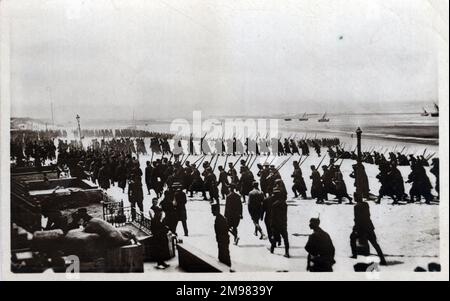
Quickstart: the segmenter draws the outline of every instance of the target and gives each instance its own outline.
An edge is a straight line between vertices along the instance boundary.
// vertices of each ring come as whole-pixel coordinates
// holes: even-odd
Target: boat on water
[[[292,119],[290,118],[286,118],[283,120],[288,121],[292,121]]]
[[[423,107],[423,113],[421,113],[421,117],[422,116],[426,117],[430,115]]]
[[[326,117],[327,113],[325,113],[322,117],[322,118],[317,121],[320,122],[328,122],[331,120],[327,118]]]
[[[439,107],[435,102],[434,105],[436,111],[431,113],[431,117],[439,117]]]
[[[306,114],[306,111],[299,119],[299,121],[308,121],[309,120]]]

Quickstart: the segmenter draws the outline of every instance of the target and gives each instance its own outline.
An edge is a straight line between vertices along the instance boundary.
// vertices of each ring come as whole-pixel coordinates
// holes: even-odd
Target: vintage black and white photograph
[[[241,0],[131,0],[0,1],[1,81],[1,267],[3,279],[72,280],[136,279],[143,280],[203,279],[266,280],[407,280],[448,280],[448,131],[448,85],[448,0]]]

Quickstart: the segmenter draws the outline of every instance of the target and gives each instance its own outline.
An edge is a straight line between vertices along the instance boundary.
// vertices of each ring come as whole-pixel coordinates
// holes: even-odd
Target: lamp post
[[[364,168],[362,162],[361,144],[361,140],[362,130],[358,127],[356,131],[357,139],[357,163],[354,170],[355,180],[355,185],[356,189],[355,194],[355,198],[361,198],[361,201],[364,196],[368,197],[368,190],[366,186],[367,177],[365,174]]]
[[[361,139],[362,131],[359,126],[356,131],[357,139],[357,162],[359,165],[362,161],[361,144]]]
[[[76,118],[78,126],[79,138],[81,143],[81,137],[82,137],[81,133],[80,120],[80,116],[77,114]]]

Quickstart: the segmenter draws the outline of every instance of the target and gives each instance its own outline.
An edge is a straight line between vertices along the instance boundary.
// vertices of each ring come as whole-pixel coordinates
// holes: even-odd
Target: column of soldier
[[[187,192],[192,199],[194,193],[201,193],[203,199],[211,201],[213,214],[217,217],[215,228],[219,250],[219,259],[226,264],[231,264],[228,248],[228,232],[233,236],[235,245],[239,243],[238,227],[243,215],[243,204],[248,203],[248,209],[255,228],[255,236],[266,237],[259,223],[264,221],[271,252],[284,241],[285,257],[289,257],[289,241],[287,231],[287,190],[279,171],[291,157],[290,156],[277,166],[267,162],[257,164],[259,181],[257,182],[251,170],[257,156],[252,160],[252,153],[242,160],[243,154],[234,162],[226,162],[230,156],[226,155],[224,166],[217,165],[219,154],[213,154],[211,160],[206,160],[207,153],[204,146],[209,144],[202,140],[199,154],[204,154],[193,162],[188,161],[189,155],[195,153],[194,148],[190,148],[186,156],[181,152],[175,152],[175,148],[182,148],[180,142],[176,140],[173,153],[167,145],[167,139],[153,138],[151,143],[152,153],[161,153],[163,157],[146,162],[145,179],[148,195],[153,189],[156,195],[152,202],[151,212],[164,212],[163,222],[174,234],[181,220],[185,236],[188,235],[186,207],[187,199]],[[318,170],[325,157],[325,155],[317,167],[311,165],[312,177],[311,195],[319,204],[328,199],[328,194],[335,194],[338,203],[342,203],[342,198],[347,198],[351,204],[353,199],[348,195],[339,164],[334,164],[344,152],[338,145],[334,151],[328,144],[328,153],[331,159],[329,166],[322,166],[322,176]],[[328,235],[319,227],[320,221],[312,218],[310,226],[315,232],[310,238],[306,247],[310,255],[307,268],[312,271],[330,270],[334,262],[334,248]],[[124,192],[127,178],[129,182],[128,195],[131,206],[143,211],[143,201],[142,172],[136,159],[130,155],[135,151],[131,149],[124,163],[120,163],[115,176]],[[426,175],[417,176],[417,172],[424,171],[421,157],[411,161],[412,172],[409,178],[413,181],[411,195],[419,197],[423,195],[429,204],[429,195],[425,193],[421,182],[424,178],[428,179]],[[300,165],[305,162],[300,160],[293,162],[294,171],[292,175],[293,181],[292,190],[296,198],[300,196],[306,199],[307,190]],[[398,177],[397,161],[390,155],[390,161],[377,159],[381,171],[388,168],[388,177]],[[365,230],[368,240],[372,243],[380,257],[382,265],[387,263],[377,242],[372,227]],[[360,223],[366,226],[371,224],[366,205],[360,198],[354,210],[363,212]],[[363,197],[370,199],[367,176],[361,164],[362,172],[358,173],[367,187],[362,187]],[[392,194],[382,185],[378,203],[383,195],[390,195],[396,204],[399,200],[396,194]],[[107,189],[110,181],[106,178],[102,181],[103,173],[99,171],[98,180],[102,188]],[[352,250],[355,256],[357,234],[355,230],[351,237]],[[225,199],[224,217],[220,215],[219,198]],[[280,153],[284,155],[293,154],[293,149],[288,152],[285,147]],[[354,172],[349,176],[356,178],[357,164],[354,164]],[[437,161],[433,160],[433,168],[437,168]],[[230,151],[239,154],[234,146]],[[216,166],[219,172],[218,179],[215,174]],[[120,170],[127,176],[121,177]],[[239,162],[239,175],[236,167]],[[110,161],[114,164],[114,155]],[[170,153],[169,158],[163,156]],[[366,151],[365,158],[370,154]],[[319,143],[313,140],[313,145]],[[111,182],[116,182],[112,177]]]
[[[56,131],[52,130],[44,131],[18,130],[20,131],[11,131],[10,144],[10,156],[16,167],[33,166],[41,166],[46,164],[46,161],[53,161],[56,157],[56,149],[54,141],[57,137],[63,137],[67,135],[66,131]]]
[[[224,139],[216,139],[215,143],[219,151],[212,151],[204,136],[200,142],[199,157],[191,163],[188,158],[196,154],[192,137],[189,138],[188,150],[185,154],[180,140],[175,140],[173,149],[168,145],[169,136],[155,134],[150,143],[151,159],[146,162],[145,173],[142,172],[138,159],[133,155],[148,154],[143,138],[124,138],[98,141],[94,139],[86,149],[79,142],[59,140],[57,165],[62,172],[69,168],[71,176],[90,179],[106,190],[115,185],[121,188],[124,194],[128,183],[128,197],[135,217],[135,206],[143,212],[143,175],[148,194],[153,190],[157,196],[152,201],[151,212],[164,211],[164,224],[175,234],[178,222],[182,222],[184,234],[188,235],[186,207],[187,195],[192,198],[195,193],[201,193],[203,199],[211,201],[213,214],[217,217],[215,228],[219,250],[219,260],[230,265],[228,246],[228,233],[232,234],[235,245],[239,243],[238,226],[242,218],[243,204],[248,203],[248,209],[255,228],[255,235],[262,239],[267,238],[258,222],[264,221],[271,252],[284,241],[285,256],[289,257],[289,242],[287,232],[287,189],[279,171],[296,154],[300,155],[299,160],[292,163],[294,168],[292,189],[295,198],[300,196],[305,199],[307,189],[302,173],[301,166],[309,154],[309,146],[313,147],[319,155],[321,147],[327,147],[331,164],[322,166],[323,174],[319,174],[319,169],[325,159],[324,155],[318,166],[311,165],[311,196],[320,204],[328,200],[328,194],[334,194],[338,204],[346,197],[351,204],[353,198],[348,195],[340,168],[344,159],[357,159],[353,151],[345,151],[338,139],[285,139],[283,144],[279,138],[273,141],[276,147],[269,147],[268,140],[264,142],[265,148],[258,147],[261,141],[257,142],[255,148],[249,147],[252,142],[248,139],[243,143],[235,138],[226,140],[229,147],[225,148]],[[403,180],[397,166],[405,164],[403,150],[397,153],[391,152],[388,161],[382,153],[371,150],[363,153],[364,162],[379,165],[380,173],[377,177],[382,184],[379,195],[375,200],[379,203],[383,196],[390,196],[395,203],[406,200],[410,202],[417,201],[423,196],[428,204],[433,200],[431,193],[432,186],[425,171],[424,166],[432,156],[410,156],[409,161],[412,170],[407,182],[412,183],[409,200],[404,192]],[[307,250],[311,256],[308,262],[308,270],[330,270],[334,260],[334,248],[328,235],[319,228],[319,219],[312,219],[310,225],[316,235],[311,236],[307,245]],[[350,176],[355,178],[358,173],[359,183],[364,183],[361,196],[367,199],[374,199],[369,190],[367,177],[363,165],[354,164],[354,171]],[[385,261],[372,229],[368,229],[368,239],[375,247],[383,263]],[[436,177],[436,190],[439,191],[439,159],[433,158],[431,171]],[[259,181],[256,181],[251,169],[259,156],[267,156],[265,162],[257,164]],[[268,161],[270,153],[287,157],[277,166]],[[220,214],[219,199],[225,199],[224,217]],[[217,166],[217,162],[220,155],[226,156],[224,165]],[[233,162],[227,162],[231,155],[239,155]],[[352,233],[352,252],[354,248],[356,236]],[[357,204],[367,204],[357,195]],[[208,154],[212,154],[211,160],[205,160]],[[219,170],[218,179],[215,174],[216,166]],[[320,263],[323,258],[327,258],[326,263]],[[365,221],[371,218],[363,214]],[[316,260],[315,268],[310,265]],[[240,143],[246,147],[239,148]],[[153,159],[155,155],[162,157]],[[367,208],[360,211],[368,212]]]

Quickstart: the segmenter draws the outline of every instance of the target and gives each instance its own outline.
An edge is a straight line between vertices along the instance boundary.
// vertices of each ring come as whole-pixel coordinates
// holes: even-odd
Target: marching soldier
[[[118,187],[121,188],[123,193],[125,192],[126,182],[127,178],[126,175],[126,171],[125,162],[122,160],[121,159],[115,171],[117,180],[118,182]]]
[[[424,197],[426,201],[426,204],[430,204],[433,199],[431,192],[432,186],[430,181],[423,166],[421,162],[416,163],[411,165],[411,173],[409,174],[407,183],[412,183],[412,186],[410,190],[410,200],[412,204],[416,199],[420,202],[421,198]]]
[[[260,186],[264,196],[266,196],[268,192],[267,186],[267,178],[269,175],[269,164],[267,163],[262,164],[264,165],[258,164],[257,166],[259,170],[257,174],[257,175],[260,179]]]
[[[370,197],[369,191],[370,192],[367,174],[366,175],[365,169],[363,164],[358,162],[352,166],[353,168],[353,172],[349,176],[355,179],[354,185],[356,188],[356,193],[360,195],[364,198],[369,199]]]
[[[150,190],[152,189],[152,185],[151,181],[153,168],[150,161],[146,161],[145,176],[145,182],[147,187],[148,193],[149,196],[150,194]]]
[[[193,140],[193,135],[191,134],[189,138],[189,153],[190,155],[194,155],[195,152]]]
[[[229,176],[231,180],[231,184],[238,185],[239,185],[239,178],[237,174],[237,172],[232,162],[229,162],[228,165],[229,165],[228,176]]]
[[[252,184],[253,186],[254,179],[253,175],[247,166],[243,165],[245,166],[241,166],[241,177],[239,183],[240,187],[240,191],[243,199],[243,203],[247,202],[246,201],[246,197],[252,189]]]
[[[282,191],[278,189],[274,189],[273,193],[274,197],[272,205],[272,215],[271,226],[274,237],[279,237],[283,238],[285,248],[285,252],[284,257],[288,258],[290,257],[289,252],[289,244],[287,228],[287,206],[286,199],[284,196]],[[275,248],[275,241],[273,238],[271,245],[271,253],[273,253]]]
[[[258,189],[258,182],[253,182],[253,190],[249,192],[248,206],[248,210],[255,227],[255,236],[257,236],[259,231],[260,235],[260,239],[264,239],[264,235],[260,225],[259,226],[259,221],[261,218],[262,214],[262,210],[264,198],[264,194]]]
[[[110,187],[109,173],[107,169],[107,166],[106,161],[104,161],[102,162],[102,166],[99,170],[98,175],[98,181],[101,188],[105,190],[109,189]]]
[[[324,202],[323,197],[324,199],[324,189],[322,183],[321,177],[319,173],[314,165],[311,166],[312,173],[310,177],[312,179],[311,196],[314,200],[315,197],[317,199],[316,203],[319,204],[323,204]]]
[[[269,170],[269,176],[266,178],[267,182],[267,193],[270,195],[272,195],[275,185],[275,183],[277,179],[281,179],[281,175],[280,175],[278,170],[276,169],[274,165],[270,165]]]
[[[222,197],[222,199],[225,199],[226,195],[229,193],[229,189],[228,189],[230,184],[228,180],[228,176],[226,172],[222,166],[220,166],[218,167],[219,171],[219,179],[217,185],[221,184],[221,190],[220,190]]]
[[[353,198],[349,196],[348,192],[347,191],[346,185],[344,181],[342,173],[340,170],[340,166],[335,166],[335,173],[334,182],[336,190],[336,197],[338,198],[338,202],[342,204],[342,198],[346,197],[349,201],[348,205],[349,204],[353,204],[352,203]]]
[[[199,171],[196,167],[195,164],[192,164],[192,174],[191,172],[192,181],[191,185],[189,189],[191,199],[193,196],[193,192],[202,192],[203,198],[203,200],[208,200],[206,194],[203,180],[202,179]]]
[[[204,180],[205,184],[205,188],[209,191],[210,199],[211,202],[216,201],[218,205],[219,203],[219,194],[217,186],[218,186],[217,180],[215,175],[213,172],[211,167],[207,167],[206,172],[207,170],[207,173]]]
[[[284,153],[287,154],[291,154],[290,142],[289,141],[287,138],[285,138],[283,147],[284,149]]]
[[[294,168],[294,172],[291,176],[293,179],[294,186],[293,184],[292,188],[292,192],[293,190],[295,196],[293,197],[297,198],[300,194],[304,200],[307,198],[306,194],[307,188],[302,175],[302,171],[301,169],[298,161],[294,161],[293,164]]]
[[[375,229],[370,217],[370,209],[368,203],[363,201],[361,195],[355,193],[354,197],[357,204],[354,207],[354,224],[353,231],[350,236],[350,241],[352,252],[351,258],[357,259],[357,255],[356,242],[357,238],[369,241],[375,249],[380,259],[380,265],[387,265],[384,255],[378,243],[374,230]]]
[[[379,173],[376,177],[380,183],[381,185],[379,191],[378,197],[376,203],[376,204],[380,204],[381,203],[381,199],[385,196],[387,196],[391,197],[394,201],[395,202],[394,195],[392,187],[391,189],[391,184],[389,180],[388,168],[385,164],[381,164],[377,167],[379,168]]]
[[[393,204],[397,204],[400,202],[398,201],[403,201],[405,197],[405,190],[403,177],[395,162],[391,162],[390,169],[388,175],[388,180],[391,184],[390,185],[394,201]]]
[[[300,155],[300,153],[296,143],[292,138],[290,141],[290,146],[292,150],[292,154],[296,154]]]
[[[243,207],[242,209],[242,204],[240,195],[235,192],[235,186],[232,184],[230,187],[230,193],[226,196],[225,213],[225,217],[227,221],[230,233],[234,236],[234,244],[237,245],[239,240],[238,233],[238,226],[242,217],[243,219],[242,213]]]
[[[334,175],[332,170],[330,169],[325,165],[323,167],[322,165],[323,173],[321,178],[324,191],[324,196],[325,200],[328,200],[328,194],[336,194],[335,191],[336,190],[335,186],[333,182]]]

